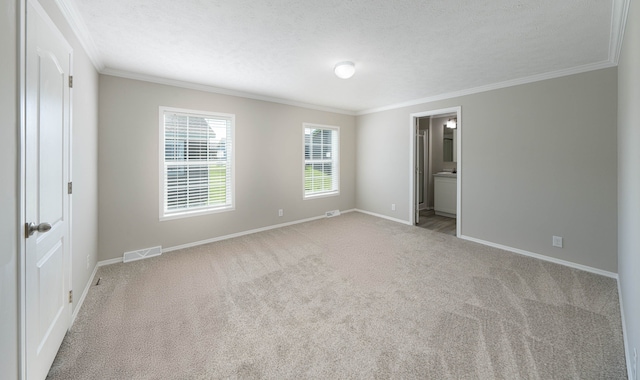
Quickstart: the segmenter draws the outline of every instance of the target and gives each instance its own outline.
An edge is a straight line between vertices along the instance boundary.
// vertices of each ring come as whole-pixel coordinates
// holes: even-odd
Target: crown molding
[[[582,73],[612,67],[616,65],[608,60],[601,62],[579,66],[571,68],[525,77],[472,88],[408,101],[394,104],[386,106],[369,109],[356,112],[357,117],[358,116],[390,110],[421,104],[454,98],[469,95],[520,85]]]
[[[609,60],[615,65],[617,65],[620,57],[628,13],[630,0],[613,0],[612,5],[612,12],[611,27],[609,49]]]
[[[99,51],[88,30],[73,1],[74,0],[55,0],[56,4],[63,15],[85,51],[98,73],[106,68],[101,58]]]
[[[628,16],[628,12],[630,0],[613,0],[612,5],[610,38],[609,45],[608,60],[604,61],[546,73],[531,76],[463,90],[408,101],[364,110],[356,112],[357,116],[416,105],[468,95],[524,84],[576,74],[617,66],[621,51],[626,23]]]
[[[442,100],[525,84],[617,66],[622,46],[630,0],[612,0],[611,23],[608,60],[566,69],[496,83],[393,104],[359,111],[355,111],[318,105],[252,93],[170,79],[106,68],[99,53],[98,49],[75,5],[74,0],[55,0],[55,2],[69,24],[96,69],[101,74],[155,83],[226,95],[246,98],[347,115],[358,116]]]
[[[348,110],[323,106],[263,95],[200,84],[137,73],[107,68],[100,71],[100,74],[142,81],[165,85],[190,89],[219,94],[245,98],[287,105],[316,110],[354,116],[356,112]]]

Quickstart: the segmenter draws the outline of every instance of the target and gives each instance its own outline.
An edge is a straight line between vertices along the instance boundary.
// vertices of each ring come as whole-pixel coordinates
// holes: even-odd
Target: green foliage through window
[[[161,107],[161,124],[164,147],[162,192],[164,205],[161,211],[161,217],[204,211],[213,211],[233,208],[233,165],[232,144],[234,116],[230,115],[194,112]]]
[[[339,128],[333,127],[305,124],[304,129],[304,191],[305,197],[334,194],[339,191]]]

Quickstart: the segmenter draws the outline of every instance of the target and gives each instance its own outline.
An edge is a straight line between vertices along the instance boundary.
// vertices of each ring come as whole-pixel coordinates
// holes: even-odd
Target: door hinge
[[[72,194],[72,182],[68,182],[68,194]]]
[[[68,302],[71,303],[73,302],[73,290],[70,290],[69,293],[69,297]]]
[[[73,76],[70,75],[69,78],[69,87],[72,88],[73,88]]]

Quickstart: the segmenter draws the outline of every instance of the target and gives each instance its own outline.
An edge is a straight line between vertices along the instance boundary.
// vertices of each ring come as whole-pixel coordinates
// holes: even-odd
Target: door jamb
[[[19,182],[18,204],[19,210],[18,230],[20,231],[18,247],[18,299],[19,303],[18,312],[19,335],[18,340],[18,373],[19,379],[26,380],[26,284],[25,279],[26,267],[25,263],[26,249],[26,244],[24,228],[26,221],[26,201],[25,197],[26,191],[26,27],[26,4],[27,0],[18,0],[19,12],[19,43],[18,52],[19,110],[19,166],[18,170]]]
[[[410,138],[409,144],[410,164],[409,187],[409,195],[410,211],[409,220],[411,225],[415,225],[415,205],[416,201],[415,184],[416,156],[415,147],[416,141],[417,119],[422,117],[431,116],[436,116],[442,114],[453,113],[457,113],[457,142],[456,146],[457,152],[456,156],[457,168],[457,201],[456,234],[457,238],[461,236],[462,204],[462,148],[462,117],[461,106],[414,113],[410,114],[409,126],[410,128],[409,134]]]

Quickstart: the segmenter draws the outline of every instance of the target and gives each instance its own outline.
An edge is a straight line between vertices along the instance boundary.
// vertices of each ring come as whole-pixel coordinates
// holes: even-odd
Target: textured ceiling
[[[610,45],[616,41],[624,0],[317,0],[179,0],[58,0],[76,13],[76,30],[88,32],[82,38],[102,72],[151,76],[356,112],[544,74],[617,63]],[[344,60],[355,61],[356,75],[346,81],[335,77],[332,70],[335,63]]]

